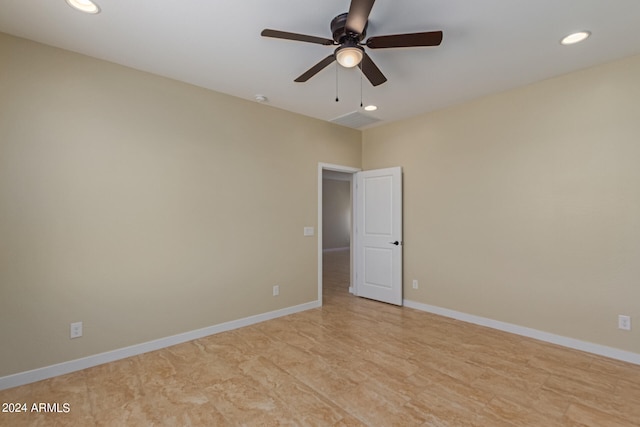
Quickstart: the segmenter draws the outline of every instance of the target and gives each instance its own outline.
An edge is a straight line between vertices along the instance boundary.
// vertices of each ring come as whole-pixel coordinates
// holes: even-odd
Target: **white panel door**
[[[402,306],[402,176],[400,167],[366,171],[356,173],[357,184],[355,249],[356,253],[356,292],[358,296]]]

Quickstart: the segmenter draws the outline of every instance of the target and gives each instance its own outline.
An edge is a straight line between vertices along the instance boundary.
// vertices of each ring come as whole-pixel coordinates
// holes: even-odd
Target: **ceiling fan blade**
[[[387,79],[382,73],[369,56],[365,52],[363,58],[361,62],[358,66],[373,86],[377,86],[387,81]]]
[[[367,47],[372,49],[387,48],[412,47],[425,46],[439,46],[443,37],[442,31],[433,31],[431,32],[412,33],[404,34],[390,35],[374,37],[369,38],[366,43]]]
[[[348,33],[362,34],[365,28],[372,8],[375,0],[352,0],[345,25],[345,28]]]
[[[333,45],[334,41],[330,39],[300,34],[281,31],[269,29],[264,29],[261,33],[262,36],[283,39],[312,43],[324,45]]]
[[[331,54],[319,62],[293,81],[297,82],[305,82],[330,64],[335,61],[335,55]]]

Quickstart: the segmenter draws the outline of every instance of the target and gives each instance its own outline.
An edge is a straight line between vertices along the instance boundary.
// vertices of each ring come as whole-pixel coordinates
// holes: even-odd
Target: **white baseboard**
[[[640,354],[566,337],[521,326],[478,316],[404,299],[403,303],[407,307],[451,318],[474,324],[491,328],[527,337],[590,353],[599,355],[618,360],[640,365]]]
[[[348,247],[329,248],[323,250],[323,252],[333,252],[350,250],[350,247],[346,246]]]
[[[0,378],[0,390],[11,388],[30,383],[77,371],[102,364],[153,351],[223,332],[311,309],[321,307],[320,300],[307,303],[227,322],[135,345],[49,366],[5,376]]]

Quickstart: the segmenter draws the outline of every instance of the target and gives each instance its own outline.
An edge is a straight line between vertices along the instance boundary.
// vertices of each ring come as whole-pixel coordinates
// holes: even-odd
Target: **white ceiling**
[[[331,65],[305,83],[294,83],[294,79],[331,52],[334,47],[261,37],[260,30],[267,28],[331,38],[329,23],[333,17],[349,10],[349,0],[96,0],[103,11],[97,15],[84,14],[70,8],[63,0],[0,0],[0,31],[128,66],[250,100],[257,94],[267,95],[270,105],[324,120],[330,120],[360,109],[361,77],[358,69],[338,69],[340,102],[335,102],[337,66]],[[602,63],[640,53],[640,0],[377,0],[370,15],[368,36],[442,30],[445,36],[440,47],[367,50],[389,81],[374,88],[365,78],[362,82],[362,96],[365,104],[377,104],[379,109],[371,115],[386,123]],[[584,28],[594,33],[586,42],[568,47],[558,44],[562,36]]]

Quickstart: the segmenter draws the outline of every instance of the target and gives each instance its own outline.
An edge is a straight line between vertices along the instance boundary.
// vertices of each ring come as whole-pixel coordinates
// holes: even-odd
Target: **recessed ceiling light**
[[[591,34],[589,31],[580,31],[568,35],[562,39],[560,43],[563,45],[570,45],[581,42],[588,38]]]
[[[99,13],[100,9],[97,4],[90,0],[66,0],[67,3],[72,7],[78,10],[86,13],[95,14]]]
[[[368,105],[364,107],[364,110],[367,111],[373,111],[377,110],[378,107],[374,105]]]

